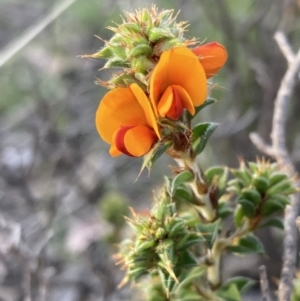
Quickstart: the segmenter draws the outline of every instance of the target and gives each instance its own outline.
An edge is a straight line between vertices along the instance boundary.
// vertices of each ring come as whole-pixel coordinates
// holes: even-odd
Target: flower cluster
[[[177,129],[183,115],[184,111],[188,111],[192,117],[195,113],[195,108],[203,104],[207,96],[207,79],[215,75],[224,64],[227,58],[227,53],[224,47],[215,41],[189,49],[190,44],[195,44],[195,40],[187,40],[183,38],[184,23],[176,23],[171,11],[165,11],[158,13],[156,8],[152,6],[151,10],[144,9],[136,12],[136,14],[127,14],[127,19],[116,28],[110,28],[116,33],[106,44],[102,50],[91,56],[107,58],[108,62],[105,67],[122,67],[122,70],[115,73],[107,83],[101,82],[111,90],[102,99],[96,114],[96,125],[98,132],[102,139],[111,145],[110,154],[115,157],[123,154],[134,157],[139,157],[147,154],[156,143],[171,140],[169,128]]]

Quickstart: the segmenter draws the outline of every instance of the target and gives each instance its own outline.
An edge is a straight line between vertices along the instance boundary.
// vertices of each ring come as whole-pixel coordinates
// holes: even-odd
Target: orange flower
[[[216,42],[213,42],[198,46],[192,49],[192,52],[196,55],[197,55],[205,71],[207,79],[213,76],[217,73],[219,69],[223,67],[227,59],[227,52],[224,46]]]
[[[158,63],[154,69],[150,79],[150,96],[156,115],[169,118],[175,120],[179,119],[182,114],[184,108],[188,110],[193,116],[195,113],[195,107],[200,105],[205,101],[207,90],[206,78],[204,70],[197,57],[191,50],[185,47],[179,47],[163,52]]]
[[[149,101],[142,89],[136,84],[132,84],[128,87],[124,88],[118,88],[107,93],[101,101],[96,114],[96,124],[97,130],[102,139],[112,145],[111,146],[110,151],[111,156],[118,156],[123,153],[129,156],[137,157],[142,156],[149,152],[152,146],[160,137],[160,135],[154,114]]]

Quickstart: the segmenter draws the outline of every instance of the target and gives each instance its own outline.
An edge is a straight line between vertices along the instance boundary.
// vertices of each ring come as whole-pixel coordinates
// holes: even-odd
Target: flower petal
[[[178,85],[185,89],[189,96],[195,106],[199,106],[205,101],[207,90],[206,78],[204,70],[197,57],[191,50],[186,47],[179,47],[163,52],[158,63],[154,69],[150,81],[150,95],[154,108],[156,107],[162,95],[167,88],[172,85]]]
[[[107,93],[103,98],[100,104],[96,113],[96,124],[97,130],[102,139],[107,142],[111,144],[114,133],[123,125],[148,125],[144,110],[143,109],[129,87],[125,88],[118,88]]]
[[[192,49],[193,53],[197,55],[205,71],[207,78],[209,78],[213,76],[217,73],[219,69],[223,67],[228,57],[227,52],[224,46],[216,42],[213,42],[202,45],[201,45]]]
[[[195,108],[193,103],[189,95],[183,87],[176,85],[172,85],[172,88],[176,90],[179,95],[182,102],[184,108],[192,114],[190,115],[194,115],[195,113]]]
[[[158,126],[154,112],[150,102],[146,96],[144,92],[136,83],[130,85],[130,88],[132,92],[135,96],[142,108],[143,108],[148,125],[153,128],[158,137],[161,138],[160,132],[159,131]]]
[[[169,118],[173,120],[178,120],[181,116],[184,108],[183,103],[177,90],[172,87],[174,86],[169,86],[165,91],[161,98],[160,99],[158,105],[158,109],[159,115],[163,117],[167,116]]]
[[[121,155],[123,153],[119,151],[114,144],[112,145],[111,146],[109,150],[109,152],[112,157],[116,157]]]
[[[126,149],[127,152],[132,156],[139,157],[144,155],[148,153],[150,150],[152,146],[158,139],[158,138],[152,129],[148,128],[150,127],[140,125],[132,128],[128,130],[127,131],[124,137],[124,145]]]

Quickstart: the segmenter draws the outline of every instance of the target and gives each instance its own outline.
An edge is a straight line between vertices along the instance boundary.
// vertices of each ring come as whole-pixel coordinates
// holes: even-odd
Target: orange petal
[[[152,128],[153,128],[158,137],[161,138],[161,136],[158,128],[158,124],[157,124],[155,115],[150,102],[148,98],[146,96],[144,92],[137,84],[134,83],[130,85],[130,88],[132,92],[135,96],[139,103],[142,108],[143,108],[148,125]]]
[[[152,146],[158,139],[156,135],[153,130],[146,126],[142,126],[140,125],[127,130],[125,135],[124,138],[124,145],[126,149],[126,153],[127,152],[132,156],[139,157],[144,155],[148,153],[150,150]]]
[[[163,117],[167,116],[169,118],[174,120],[178,120],[182,114],[184,108],[179,94],[176,89],[173,89],[170,85],[165,91],[161,98],[160,99],[158,105],[158,109],[159,115]]]
[[[186,91],[185,89],[180,86],[176,85],[172,85],[172,88],[177,91],[182,102],[184,108],[192,114],[190,115],[194,115],[195,113],[195,108],[193,103],[190,97]]]
[[[148,123],[144,110],[141,106],[129,87],[125,88],[118,88],[107,93],[103,98],[100,104],[96,113],[96,126],[99,133],[103,140],[111,144],[113,135],[120,127],[122,125],[148,125]]]
[[[194,105],[194,106],[198,106],[205,102],[207,90],[206,78],[204,70],[198,59],[191,50],[186,47],[179,47],[163,52],[158,63],[154,69],[150,81],[150,96],[154,107],[156,107],[160,98],[164,92],[169,86],[174,85],[181,86],[188,94]]]
[[[227,52],[224,46],[216,42],[213,42],[202,45],[201,45],[192,49],[193,53],[197,55],[205,71],[207,78],[209,78],[215,75],[219,70],[219,69],[223,67],[228,57]]]
[[[115,145],[111,145],[111,148],[110,146],[109,152],[112,157],[116,157],[121,155],[123,153],[121,152],[117,149]]]

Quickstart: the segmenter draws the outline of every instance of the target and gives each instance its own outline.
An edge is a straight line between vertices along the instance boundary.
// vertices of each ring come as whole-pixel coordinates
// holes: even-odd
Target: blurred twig
[[[272,300],[270,294],[269,284],[267,276],[266,267],[263,265],[259,267],[260,280],[260,284],[261,290],[263,297],[263,301],[270,301]]]
[[[296,171],[286,147],[286,136],[285,127],[287,118],[289,102],[293,92],[296,82],[297,75],[300,69],[300,48],[295,56],[289,45],[285,36],[282,32],[277,32],[275,35],[275,39],[288,62],[288,68],[283,78],[275,100],[275,106],[274,110],[271,136],[272,142],[271,146],[267,145],[258,134],[251,134],[250,138],[255,145],[262,151],[268,155],[272,154],[280,165],[286,168],[291,178],[295,175]],[[283,265],[280,280],[278,297],[280,301],[286,301],[290,299],[293,284],[293,280],[296,262],[297,250],[298,232],[295,223],[300,207],[299,201],[300,197],[299,194],[291,196],[291,205],[287,207],[285,214],[285,227],[284,244]],[[299,180],[295,185],[300,186]]]
[[[52,9],[45,17],[29,28],[19,37],[6,46],[0,53],[0,67],[2,66],[19,51],[24,47],[42,31],[51,23],[62,13],[72,4],[77,0],[64,0]]]

